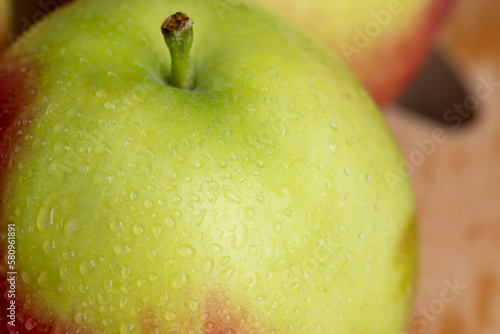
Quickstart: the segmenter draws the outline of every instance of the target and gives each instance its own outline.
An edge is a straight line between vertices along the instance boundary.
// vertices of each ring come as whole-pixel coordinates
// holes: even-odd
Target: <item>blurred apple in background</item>
[[[456,0],[352,0],[348,1],[332,0],[256,0],[265,5],[275,8],[301,24],[318,36],[338,54],[351,68],[379,105],[384,105],[400,96],[421,66],[431,48],[435,33]]]
[[[468,126],[460,126],[455,122],[449,127],[422,119],[396,108],[391,108],[384,115],[395,135],[406,159],[419,154],[423,142],[429,142],[426,157],[413,167],[412,179],[416,189],[420,232],[420,276],[415,311],[408,334],[500,334],[500,224],[500,104],[500,89],[497,85],[500,80],[500,0],[461,0],[444,27],[437,47],[451,62],[470,93],[465,99],[455,101],[459,107],[481,96],[477,111],[478,115]],[[443,305],[442,295],[446,292],[446,280],[458,282],[461,290],[456,289],[457,295]],[[431,144],[432,132],[441,127],[446,131],[444,142]],[[494,83],[487,95],[481,89],[481,82],[484,78]],[[436,90],[441,94],[448,86]],[[447,108],[454,107],[452,102]],[[476,89],[483,93],[478,95]]]
[[[1,49],[4,45],[6,41],[6,37],[9,30],[11,19],[11,5],[10,0],[0,0],[0,47]]]
[[[43,21],[40,21],[43,17],[54,10],[58,7],[73,0],[17,0],[12,3],[12,32],[8,37],[9,42],[11,43],[19,37],[23,31],[24,31],[32,25],[38,22],[42,25]]]

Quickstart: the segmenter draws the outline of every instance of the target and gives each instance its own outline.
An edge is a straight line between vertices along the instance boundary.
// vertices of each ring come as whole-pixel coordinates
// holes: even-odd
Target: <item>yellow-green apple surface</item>
[[[252,4],[241,4],[221,19],[210,0],[81,0],[56,10],[28,42],[12,46],[0,59],[0,137],[1,253],[0,269],[2,332],[49,333],[400,333],[407,321],[415,277],[416,257],[415,203],[409,180],[391,184],[386,177],[398,173],[402,165],[399,152],[375,105],[338,58],[312,36]],[[179,13],[163,23],[166,17],[178,11],[188,12],[190,19]]]
[[[371,94],[378,104],[384,105],[398,97],[404,90],[425,60],[439,26],[451,8],[454,0],[308,0],[256,0],[285,14],[319,37],[341,57],[350,67],[364,86]],[[222,14],[230,9],[226,6],[219,5],[219,10]]]
[[[11,5],[10,0],[0,0],[0,49],[1,47],[2,49],[5,44],[7,39],[7,35],[10,27],[11,21]]]

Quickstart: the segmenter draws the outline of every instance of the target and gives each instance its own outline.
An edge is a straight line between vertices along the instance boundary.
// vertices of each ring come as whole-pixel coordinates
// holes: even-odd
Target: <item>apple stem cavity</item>
[[[180,12],[177,12],[166,19],[162,25],[161,28],[165,41],[170,51],[171,59],[171,71],[170,84],[178,88],[189,90],[193,88],[194,82],[190,56],[190,51],[193,41],[193,20],[184,13]]]

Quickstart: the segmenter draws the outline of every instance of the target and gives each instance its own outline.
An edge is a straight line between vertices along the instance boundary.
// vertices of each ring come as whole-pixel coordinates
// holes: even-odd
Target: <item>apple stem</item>
[[[170,51],[171,59],[171,71],[170,84],[178,88],[189,90],[193,88],[194,81],[190,58],[190,51],[193,41],[193,20],[185,14],[181,12],[177,12],[166,19],[162,25],[161,28],[165,41]]]

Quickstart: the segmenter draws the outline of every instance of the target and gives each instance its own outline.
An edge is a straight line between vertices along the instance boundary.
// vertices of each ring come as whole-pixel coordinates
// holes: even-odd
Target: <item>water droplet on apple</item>
[[[198,301],[196,301],[191,299],[187,301],[189,307],[192,311],[196,311],[199,307],[200,302]]]
[[[88,320],[88,316],[87,314],[82,312],[78,312],[74,317],[74,320],[76,324],[80,325],[84,325],[86,324]]]
[[[61,279],[66,280],[70,278],[71,277],[71,273],[68,267],[64,265],[62,265],[61,267],[60,265],[59,271]]]
[[[82,293],[87,293],[89,289],[90,288],[86,285],[82,284],[79,287],[79,291]]]
[[[69,173],[73,172],[73,168],[75,168],[79,166],[83,159],[74,151],[72,147],[68,154],[66,154],[64,163]]]
[[[164,227],[165,226],[159,225],[155,226],[152,229],[153,234],[156,239],[158,239],[160,237]]]
[[[124,230],[124,226],[123,222],[119,221],[121,222],[112,221],[109,226],[112,232],[118,233]]]
[[[132,201],[136,200],[138,195],[137,196],[137,192],[133,190],[132,192],[131,190],[129,197]]]
[[[237,226],[234,232],[235,232],[231,237],[231,239],[230,246],[236,250],[240,250],[244,248],[247,242],[248,237],[248,233],[249,231],[247,225],[240,221]]]
[[[281,222],[277,221],[274,221],[273,228],[275,233],[280,234],[282,230],[282,226]]]
[[[67,125],[64,123],[60,122],[55,125],[54,124],[53,131],[54,133],[59,134],[67,133],[68,131]]]
[[[265,239],[264,240],[263,245],[263,249],[266,256],[270,258],[274,258],[275,254],[276,245],[276,241],[275,240],[271,235],[267,234],[267,238]]]
[[[250,220],[254,218],[255,214],[255,211],[253,207],[246,207],[244,213],[245,211],[245,214],[246,218]]]
[[[101,321],[103,325],[107,327],[111,325],[113,321],[109,318],[103,318],[102,321]]]
[[[46,254],[49,254],[53,252],[56,247],[56,245],[55,241],[51,240],[45,240],[43,244],[43,249]]]
[[[131,287],[133,286],[127,285],[122,285],[121,290],[123,293],[127,294],[131,292],[133,288]]]
[[[210,258],[206,258],[203,263],[202,266],[202,273],[204,273],[206,275],[210,275],[212,271],[215,264],[214,260]]]
[[[94,303],[90,300],[85,300],[81,302],[81,304],[83,307],[84,308],[91,308],[93,304]]]
[[[220,245],[216,243],[210,245],[210,250],[212,254],[218,254],[222,253],[223,249],[224,248]]]
[[[26,318],[24,322],[24,326],[27,331],[30,331],[37,327],[38,324],[36,319],[32,318]]]
[[[168,178],[173,181],[177,179],[178,178],[178,174],[177,170],[173,169],[169,170],[168,174]]]
[[[335,122],[331,121],[329,124],[332,129],[334,130],[338,130],[337,124]]]
[[[214,323],[210,322],[206,323],[205,322],[204,329],[207,334],[208,333],[212,333],[214,329],[215,325]]]
[[[180,246],[177,250],[180,255],[184,258],[192,258],[195,256],[196,252],[194,248],[188,245],[182,245],[184,246]]]
[[[115,110],[116,108],[115,104],[113,102],[109,101],[104,104],[104,108],[108,110]]]
[[[190,163],[191,167],[195,169],[198,169],[202,167],[203,165],[200,161],[196,160],[192,160]]]
[[[68,261],[72,260],[74,256],[74,251],[70,250],[63,250],[62,254],[64,259]]]
[[[55,207],[50,205],[51,200],[49,197],[42,205],[42,206],[39,211],[36,222],[37,224],[37,228],[42,232],[49,230],[53,225],[54,223],[54,219]]]
[[[130,279],[132,275],[132,268],[130,267],[122,267],[121,272],[121,274],[122,278],[126,279]]]
[[[264,203],[265,197],[261,195],[256,195],[255,197],[260,203]]]
[[[79,266],[80,273],[84,276],[90,275],[95,267],[96,265],[94,261],[92,260],[85,260],[81,262]]]
[[[168,291],[166,290],[164,290],[158,293],[158,295],[159,297],[156,303],[157,306],[162,307],[166,305],[167,305],[169,298]]]
[[[127,245],[115,245],[113,248],[114,253],[119,256],[124,256],[130,253],[131,253],[132,249]]]
[[[68,152],[69,148],[69,147],[68,143],[64,140],[57,140],[53,146],[54,152],[55,153],[60,155],[61,154]]]
[[[111,303],[112,297],[110,294],[106,293],[101,293],[97,295],[97,301],[102,305],[108,305]]]
[[[257,246],[253,245],[250,245],[249,248],[249,254],[254,255],[255,255],[258,253],[258,249]]]
[[[33,151],[38,152],[41,148],[45,146],[46,143],[45,138],[41,137],[39,137],[33,141],[32,146]]]
[[[167,227],[170,228],[174,228],[176,225],[175,221],[172,218],[168,217],[166,217],[164,222]]]
[[[148,249],[147,252],[147,256],[150,261],[154,261],[156,259],[157,255],[157,251],[154,249]]]
[[[165,311],[164,319],[169,322],[174,321],[177,319],[177,314],[173,312],[169,311],[167,311],[166,313]]]
[[[133,227],[133,231],[135,235],[140,236],[142,235],[144,231],[143,227],[139,226],[140,225],[136,225]]]
[[[78,171],[83,174],[88,173],[90,169],[90,166],[86,164],[83,164],[78,167]]]
[[[346,176],[350,176],[350,169],[346,167],[345,169],[344,167],[344,172]]]
[[[98,308],[100,314],[105,315],[110,315],[113,311],[114,310],[113,306],[107,305],[102,305],[104,306],[100,306],[99,309]]]
[[[100,90],[96,92],[96,97],[99,98],[106,98],[107,96],[107,95],[104,89]]]
[[[135,325],[131,324],[125,324],[125,323],[120,325],[119,330],[120,334],[131,334],[135,333]]]
[[[105,279],[104,282],[104,288],[108,293],[112,291],[113,289],[114,284],[114,280],[112,279]]]
[[[87,141],[85,140],[78,143],[78,152],[83,155],[90,154],[91,151],[92,153],[92,145]]]
[[[44,271],[38,276],[37,281],[37,282],[40,286],[44,286],[48,281],[48,273],[45,271]]]
[[[182,273],[172,277],[170,280],[170,285],[173,290],[177,291],[183,288],[189,281],[189,277],[185,271],[182,272]]]
[[[230,266],[226,269],[221,271],[219,275],[219,276],[222,280],[226,280],[226,281],[231,279],[234,274],[235,270],[235,266]]]
[[[203,221],[205,218],[207,214],[207,210],[205,209],[204,209],[200,211],[200,215],[196,218],[196,226],[200,226],[203,222]]]
[[[65,236],[69,239],[76,237],[78,235],[80,227],[80,221],[77,216],[73,216],[69,218],[68,218],[64,225],[64,232]]]
[[[226,189],[224,191],[224,196],[225,196],[227,200],[231,201],[237,204],[241,204],[242,202],[242,198],[234,192],[232,190]]]
[[[144,202],[144,206],[149,209],[151,209],[153,207],[153,203],[152,200],[148,199]]]
[[[222,267],[223,266],[227,265],[227,264],[230,260],[231,258],[229,256],[225,256],[221,259],[220,263]]]
[[[365,178],[367,182],[370,182],[372,180],[372,176],[370,174],[366,174],[366,177]]]

